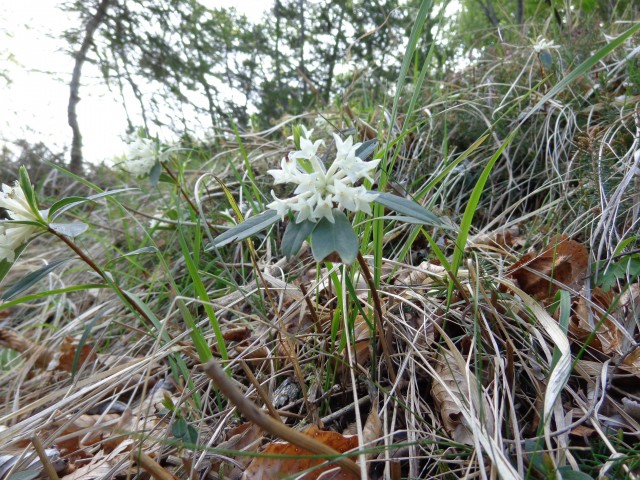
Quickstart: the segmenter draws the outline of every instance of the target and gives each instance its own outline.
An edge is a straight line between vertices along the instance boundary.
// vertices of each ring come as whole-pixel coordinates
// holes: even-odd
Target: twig
[[[262,387],[244,360],[240,360],[240,365],[245,373],[245,374],[256,390],[259,396],[262,401],[267,407],[271,416],[275,419],[281,422],[282,421],[278,412],[275,408]]]
[[[176,477],[169,472],[150,457],[140,449],[138,451],[138,461],[141,467],[154,478],[160,480],[176,480]]]
[[[330,457],[335,457],[335,463],[346,471],[351,472],[359,478],[360,474],[360,469],[355,462],[345,457],[340,453],[324,444],[289,427],[269,416],[249,401],[227,376],[216,360],[211,360],[203,366],[205,372],[215,383],[220,390],[238,409],[247,419],[269,433],[314,454],[323,455]]]
[[[33,435],[30,439],[36,451],[46,473],[51,480],[60,480],[55,469],[51,463],[46,453],[44,448],[37,435]]]

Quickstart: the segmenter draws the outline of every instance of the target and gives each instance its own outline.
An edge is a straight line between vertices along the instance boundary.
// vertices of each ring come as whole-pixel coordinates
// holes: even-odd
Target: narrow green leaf
[[[26,303],[33,300],[40,300],[40,299],[68,293],[83,291],[94,289],[106,289],[111,287],[105,284],[79,284],[81,285],[76,285],[59,289],[55,289],[42,292],[37,292],[33,294],[25,295],[16,299],[0,303],[0,311],[18,305]]]
[[[363,142],[361,146],[356,150],[355,155],[362,160],[367,160],[374,152],[377,145],[377,139],[374,139]]]
[[[603,47],[577,67],[555,85],[528,111],[526,115],[521,118],[520,126],[548,102],[552,98],[567,87],[571,83],[579,77],[583,75],[588,75],[590,70],[606,56],[623,43],[634,34],[640,31],[640,22],[627,30],[619,36]]]
[[[30,180],[26,169],[24,166],[20,166],[19,171],[19,184],[25,195],[25,197],[33,213],[39,215],[36,197]]]
[[[414,201],[385,192],[380,192],[372,191],[369,193],[375,193],[379,196],[373,201],[402,214],[413,218],[422,223],[443,228],[452,228],[451,226],[446,224],[438,217]]]
[[[0,296],[0,300],[9,300],[21,293],[29,288],[42,278],[44,277],[60,265],[70,260],[70,258],[58,260],[35,271],[28,274],[13,284],[5,291]]]
[[[70,223],[51,223],[49,226],[51,229],[63,235],[73,238],[83,233],[88,229],[88,225],[82,222],[74,222]]]
[[[104,268],[108,268],[114,263],[120,260],[128,257],[151,253],[159,253],[158,247],[152,246],[146,246],[148,247],[143,247],[135,250],[116,257],[108,261],[104,266]]]
[[[214,248],[218,248],[233,242],[245,239],[269,227],[280,220],[276,211],[270,209],[260,214],[250,218],[244,222],[232,228],[218,236],[214,240],[207,248],[207,250]]]
[[[289,221],[284,234],[281,245],[282,251],[288,260],[289,259],[296,255],[300,249],[304,240],[309,237],[317,224],[308,220],[306,220],[300,223],[296,223],[295,221]]]
[[[517,130],[514,130],[498,149],[494,154],[485,167],[475,185],[465,209],[456,242],[456,246],[451,264],[452,266],[452,275],[456,275],[461,264],[467,240],[476,211],[486,183],[495,164],[514,137]],[[450,294],[453,287],[450,283]]]
[[[334,252],[338,254],[342,262],[346,264],[350,264],[356,259],[359,249],[359,245],[358,238],[354,231],[352,226],[344,213],[334,209],[333,213],[335,224],[324,218],[321,220],[313,231],[311,237],[312,249],[315,260],[319,262],[325,259]]]
[[[72,208],[88,201],[94,201],[100,198],[106,197],[127,191],[138,190],[135,188],[124,188],[103,192],[86,197],[74,196],[62,199],[56,202],[49,208],[47,217],[50,222],[65,212]]]
[[[14,251],[14,262],[10,262],[6,259],[0,260],[0,283],[9,271],[14,263],[16,262],[22,253],[29,243],[29,241],[24,244]]]

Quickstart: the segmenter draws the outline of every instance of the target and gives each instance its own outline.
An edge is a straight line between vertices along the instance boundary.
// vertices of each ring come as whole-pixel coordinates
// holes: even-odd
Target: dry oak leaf
[[[574,315],[572,315],[569,325],[569,329],[577,338],[582,343],[587,340],[595,329],[596,333],[589,345],[604,353],[611,356],[613,354],[622,355],[621,348],[624,337],[614,322],[607,315],[602,322],[602,318],[610,309],[614,300],[614,296],[613,292],[605,292],[598,288],[591,290],[591,302],[585,298],[586,291],[583,289],[574,309]],[[593,315],[590,322],[590,313]],[[591,326],[592,321],[595,325]]]
[[[469,428],[463,412],[457,404],[468,405],[473,402],[476,415],[485,415],[481,423],[486,425],[488,431],[492,431],[494,422],[489,405],[485,398],[479,399],[475,396],[469,399],[469,394],[474,395],[478,388],[476,378],[469,372],[463,372],[460,368],[455,355],[444,348],[438,356],[438,363],[435,367],[435,371],[438,377],[433,380],[431,391],[434,402],[440,413],[444,427],[454,441],[468,445],[474,445],[473,435]],[[468,377],[475,385],[469,386]]]
[[[313,455],[312,453],[289,443],[281,442],[272,442],[265,447],[261,453],[269,456],[254,458],[248,466],[243,475],[242,480],[280,480],[289,476],[295,475],[322,464],[326,461],[320,458],[280,458],[276,456],[300,456]],[[358,436],[344,436],[338,432],[322,431],[313,425],[305,429],[302,433],[319,441],[339,452],[344,453],[358,447]],[[318,480],[322,474],[322,480],[354,480],[358,478],[352,473],[339,468],[332,464],[314,470],[299,478],[306,480]]]
[[[552,238],[549,244],[538,254],[531,252],[525,255],[508,270],[507,274],[516,280],[521,289],[538,300],[552,299],[560,288],[560,284],[579,289],[588,265],[588,252],[585,246],[562,235]]]

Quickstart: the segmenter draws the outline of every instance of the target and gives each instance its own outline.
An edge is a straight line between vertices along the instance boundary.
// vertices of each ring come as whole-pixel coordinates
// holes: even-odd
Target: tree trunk
[[[491,0],[486,0],[486,4],[481,0],[477,0],[483,10],[486,17],[494,28],[499,28],[499,20],[496,14]]]
[[[82,151],[82,138],[79,127],[76,109],[77,105],[80,100],[79,94],[81,71],[88,51],[92,43],[95,32],[104,19],[108,7],[112,0],[101,0],[96,12],[90,19],[86,26],[85,35],[79,50],[75,53],[75,62],[70,87],[70,94],[68,106],[68,123],[71,128],[73,133],[71,151],[70,170],[74,173],[81,173],[83,160]]]

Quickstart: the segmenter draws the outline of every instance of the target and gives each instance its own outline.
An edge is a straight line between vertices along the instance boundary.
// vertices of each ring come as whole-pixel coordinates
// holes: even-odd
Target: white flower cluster
[[[116,164],[118,168],[137,177],[144,177],[148,175],[158,160],[158,152],[155,140],[138,137],[128,145],[128,152],[120,163]]]
[[[15,260],[15,251],[27,241],[39,228],[33,225],[15,224],[9,223],[5,220],[0,220],[0,261],[6,260],[11,263]],[[22,189],[16,180],[14,188],[2,183],[0,194],[0,207],[5,208],[10,219],[21,221],[39,221],[37,217],[32,211]]]
[[[344,141],[334,134],[337,152],[336,158],[327,170],[316,153],[323,141],[311,142],[310,137],[313,130],[308,131],[303,127],[303,134],[300,138],[300,150],[292,152],[281,161],[281,169],[267,170],[274,178],[274,184],[292,183],[297,185],[292,198],[280,199],[271,191],[274,201],[266,206],[272,209],[283,219],[289,211],[296,212],[296,224],[308,220],[317,222],[324,217],[334,223],[333,208],[346,209],[353,212],[360,211],[372,214],[370,203],[378,196],[368,192],[364,186],[353,186],[362,178],[373,180],[371,175],[381,160],[363,161],[355,155],[361,143],[354,144],[351,135]],[[301,166],[299,160],[306,161]]]
[[[542,36],[538,36],[534,44],[533,43],[533,48],[534,52],[538,54],[544,50],[556,49],[561,48],[552,42],[548,40]]]

